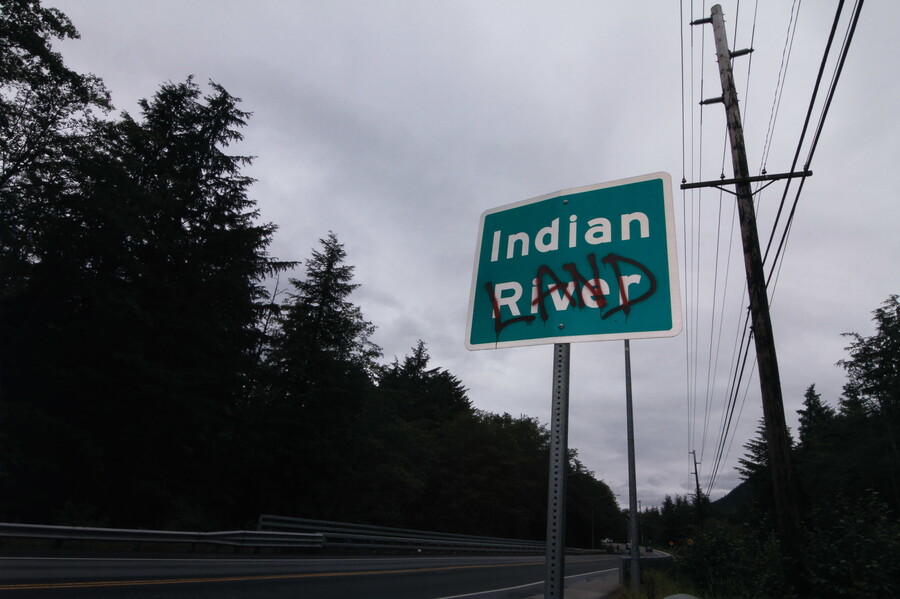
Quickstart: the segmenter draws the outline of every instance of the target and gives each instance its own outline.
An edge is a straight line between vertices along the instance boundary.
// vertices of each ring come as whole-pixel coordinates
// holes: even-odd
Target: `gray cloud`
[[[271,253],[285,259],[304,259],[330,229],[344,242],[361,287],[353,298],[379,328],[375,338],[389,359],[406,354],[419,338],[426,341],[435,364],[460,376],[477,408],[549,420],[552,352],[548,346],[467,353],[463,340],[478,218],[484,210],[557,190],[660,171],[670,171],[675,182],[680,262],[687,329],[677,338],[632,342],[639,492],[645,506],[693,488],[688,449],[702,450],[701,481],[711,470],[742,307],[743,273],[729,196],[708,191],[683,195],[676,188],[683,174],[689,180],[716,179],[725,163],[724,117],[719,105],[699,112],[700,94],[714,96],[718,87],[709,31],[681,26],[677,2],[652,2],[638,11],[627,5],[578,1],[559,6],[538,2],[356,2],[348,0],[243,3],[229,0],[130,2],[118,0],[47,0],[71,16],[83,38],[60,46],[72,67],[104,77],[119,108],[135,112],[137,99],[151,95],[160,83],[193,75],[221,83],[254,113],[237,152],[258,156],[251,172],[262,218],[280,225]],[[773,313],[788,416],[792,427],[806,387],[814,382],[827,401],[836,401],[844,378],[834,363],[843,356],[843,331],[870,332],[870,311],[898,287],[897,203],[894,194],[900,125],[894,115],[898,84],[872,65],[899,50],[892,28],[900,6],[866,8],[814,160],[773,295]],[[572,344],[571,446],[579,449],[582,461],[626,500],[623,343]],[[752,169],[760,168],[791,6],[766,0],[760,3],[752,58],[735,61]],[[834,7],[818,3],[802,9],[766,168],[780,173],[790,166]],[[761,414],[756,373],[748,374],[741,418],[715,490],[716,497],[738,482],[733,467]],[[753,16],[729,1],[723,3],[733,47],[749,46]],[[775,185],[759,196],[760,226],[767,236],[784,186]],[[682,161],[681,36],[698,59],[685,62],[685,143],[695,150]]]

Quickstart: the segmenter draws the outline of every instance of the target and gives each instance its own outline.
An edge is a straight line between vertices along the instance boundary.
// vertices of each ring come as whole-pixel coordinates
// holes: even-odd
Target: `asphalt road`
[[[346,557],[338,558],[217,556],[203,557],[137,557],[132,555],[97,557],[36,555],[27,557],[0,557],[0,598],[136,598],[297,599],[446,599],[501,589],[508,589],[495,597],[524,597],[535,594],[535,588],[523,586],[541,581],[544,576],[544,557]],[[611,556],[569,556],[566,562],[566,576],[617,568],[619,558]]]

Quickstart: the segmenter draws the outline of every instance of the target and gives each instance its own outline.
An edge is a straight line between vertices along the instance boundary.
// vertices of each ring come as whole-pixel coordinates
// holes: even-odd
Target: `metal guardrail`
[[[270,547],[285,548],[320,548],[324,546],[324,536],[319,534],[267,531],[237,531],[203,532],[164,531],[156,530],[95,528],[5,523],[0,523],[0,537],[22,539],[31,538],[62,540],[131,542],[135,543],[152,542],[160,542],[221,545],[226,546],[256,548]]]
[[[545,542],[425,531],[266,515],[260,515],[256,530],[208,532],[195,532],[62,526],[7,523],[0,523],[0,539],[46,539],[58,541],[96,541],[142,543],[178,543],[194,545],[212,545],[242,548],[347,549],[374,551],[416,551],[472,553],[539,554],[546,550]],[[581,549],[566,548],[569,553],[581,553]]]
[[[544,552],[546,547],[545,542],[445,533],[439,533],[417,530],[345,523],[330,521],[284,517],[264,514],[259,517],[257,529],[273,531],[299,531],[320,533],[325,537],[325,548],[348,548],[381,550],[422,550],[446,552],[478,552],[528,554],[538,554]],[[570,552],[580,552],[576,548]]]

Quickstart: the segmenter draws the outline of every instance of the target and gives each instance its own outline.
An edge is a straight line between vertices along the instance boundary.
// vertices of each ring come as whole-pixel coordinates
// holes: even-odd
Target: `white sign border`
[[[683,323],[677,254],[676,234],[677,230],[674,213],[674,203],[671,176],[668,172],[661,171],[653,173],[596,184],[562,190],[486,210],[480,217],[475,249],[473,274],[471,283],[465,341],[466,348],[471,351],[542,345],[554,343],[569,343],[674,337],[682,331]],[[559,197],[647,181],[656,179],[663,179],[663,196],[666,232],[667,257],[669,272],[670,301],[672,317],[672,327],[666,330],[569,336],[544,337],[529,339],[474,344],[470,343],[474,315],[475,297],[485,221],[488,215]]]

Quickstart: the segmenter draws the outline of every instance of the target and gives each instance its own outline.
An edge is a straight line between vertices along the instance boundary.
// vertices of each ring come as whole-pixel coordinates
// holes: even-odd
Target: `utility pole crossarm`
[[[702,182],[688,183],[683,183],[679,186],[681,190],[709,187],[716,187],[741,183],[752,183],[765,181],[772,182],[785,179],[804,177],[808,177],[813,175],[812,171],[807,170],[795,172],[769,175],[767,174],[743,178],[738,178],[714,180]]]

